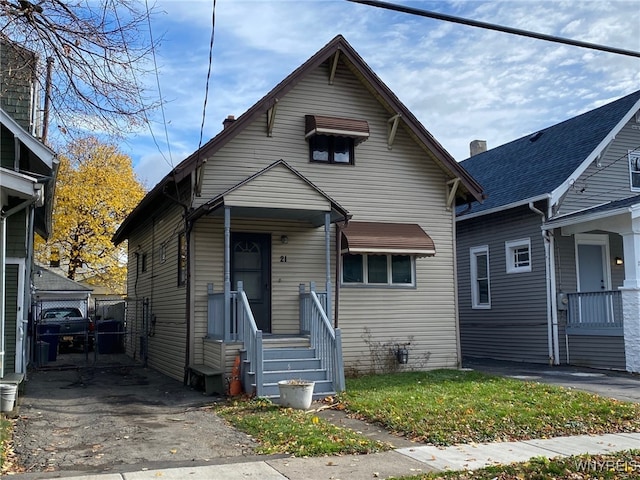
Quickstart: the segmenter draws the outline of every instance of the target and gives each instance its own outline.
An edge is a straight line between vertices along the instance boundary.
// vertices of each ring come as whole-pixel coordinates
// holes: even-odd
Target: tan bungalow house
[[[337,36],[237,119],[227,118],[223,131],[179,164],[150,192],[123,223],[113,238],[116,244],[128,239],[128,328],[140,334],[128,336],[127,349],[169,376],[187,381],[192,373],[219,374],[229,382],[237,358],[241,359],[241,380],[245,391],[261,396],[278,397],[277,382],[289,378],[314,379],[316,397],[344,389],[344,372],[458,367],[460,360],[457,319],[455,269],[455,206],[482,200],[482,190],[383,83],[342,36]]]

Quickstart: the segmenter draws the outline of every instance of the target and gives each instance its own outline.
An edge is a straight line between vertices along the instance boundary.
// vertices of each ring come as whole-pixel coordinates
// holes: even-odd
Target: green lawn
[[[429,372],[413,372],[364,376],[347,380],[347,391],[338,397],[339,407],[354,416],[382,426],[389,431],[427,444],[446,445],[457,443],[506,441],[569,435],[640,431],[640,405],[622,402],[574,390],[488,375],[472,371],[438,370]],[[317,417],[314,413],[281,408],[265,400],[231,401],[216,408],[217,412],[236,427],[252,435],[260,444],[260,453],[286,453],[309,456],[366,453],[388,449],[388,445],[377,443],[352,431],[334,426]]]
[[[347,380],[347,392],[340,396],[343,406],[350,414],[381,425],[390,431],[428,444],[447,445],[458,443],[506,441],[572,435],[640,431],[640,405],[622,402],[579,391],[547,385],[488,375],[473,371],[438,370],[429,372],[412,372],[383,375],[371,375]]]

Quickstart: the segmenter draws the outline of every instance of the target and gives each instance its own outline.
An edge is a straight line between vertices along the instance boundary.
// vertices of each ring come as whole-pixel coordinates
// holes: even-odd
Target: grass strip
[[[318,417],[313,411],[309,412],[280,407],[265,399],[231,401],[216,407],[215,412],[236,427],[250,435],[259,442],[258,454],[289,454],[300,457],[307,456],[314,456],[370,453],[391,449],[389,445],[373,440],[348,429],[338,427]]]
[[[542,480],[596,480],[623,480],[640,478],[640,449],[599,455],[583,455],[549,459],[542,457],[537,457],[525,462],[502,466],[493,466],[473,471],[433,473],[401,477],[396,480]]]

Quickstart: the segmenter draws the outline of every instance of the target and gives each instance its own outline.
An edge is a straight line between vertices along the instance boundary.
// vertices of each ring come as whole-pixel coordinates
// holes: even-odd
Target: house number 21
[[[282,263],[286,263],[287,261],[287,257],[285,256],[280,256],[280,262]]]

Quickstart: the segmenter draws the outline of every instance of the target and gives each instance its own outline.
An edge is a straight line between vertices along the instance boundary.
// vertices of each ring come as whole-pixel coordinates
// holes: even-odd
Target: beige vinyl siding
[[[640,145],[640,133],[639,124],[632,118],[620,132],[605,151],[605,155],[601,158],[598,166],[597,162],[593,162],[586,170],[574,183],[562,201],[559,211],[561,215],[584,209],[610,201],[617,200],[640,194],[640,192],[632,192],[628,159],[627,155],[629,150],[639,149]]]
[[[294,174],[283,166],[279,166],[266,172],[225,196],[225,206],[268,208],[296,209],[330,211],[330,202],[311,186],[305,183]]]
[[[346,68],[340,63],[333,85],[328,85],[326,65],[313,72],[279,101],[272,138],[266,136],[266,116],[260,117],[224,147],[206,165],[201,199],[196,199],[196,205],[215,197],[279,159],[284,160],[351,213],[354,221],[403,222],[418,223],[435,240],[436,257],[417,259],[417,287],[405,289],[375,288],[343,288],[340,293],[339,320],[343,333],[343,350],[347,368],[370,368],[369,351],[363,335],[368,328],[376,338],[404,342],[411,340],[409,368],[456,367],[457,361],[453,259],[453,214],[445,208],[447,176],[409,136],[403,127],[399,128],[392,149],[387,148],[388,119],[396,112],[387,112]],[[324,285],[324,234],[323,230],[277,222],[266,223],[236,220],[232,215],[232,231],[267,231],[272,233],[273,257],[273,331],[283,333],[297,330],[297,283],[312,280]],[[355,148],[355,165],[331,165],[310,162],[307,142],[304,137],[305,114],[314,114],[367,120],[370,127],[370,138]],[[206,283],[213,281],[222,289],[222,233],[216,233],[215,221],[198,221],[196,297],[197,333],[203,335],[206,329]],[[278,240],[281,234],[289,235],[289,244],[283,247]],[[288,255],[286,264],[275,261],[282,254]],[[201,240],[205,228],[209,230],[206,242]],[[335,285],[335,268],[332,263],[332,276]]]
[[[147,335],[148,349],[148,362],[150,366],[178,380],[182,380],[184,373],[186,337],[186,286],[178,286],[178,234],[184,231],[184,223],[182,219],[182,208],[168,202],[157,210],[164,215],[158,218],[152,217],[133,232],[129,240],[128,279],[129,312],[135,312],[135,319],[130,342],[127,346],[128,354],[140,356],[140,336]],[[145,299],[149,300],[150,312],[155,318],[155,325],[151,325],[145,330],[142,323],[143,313],[142,305]],[[147,271],[141,271],[141,262],[136,258],[141,258],[142,254],[147,254]],[[162,262],[163,243],[165,258]]]

